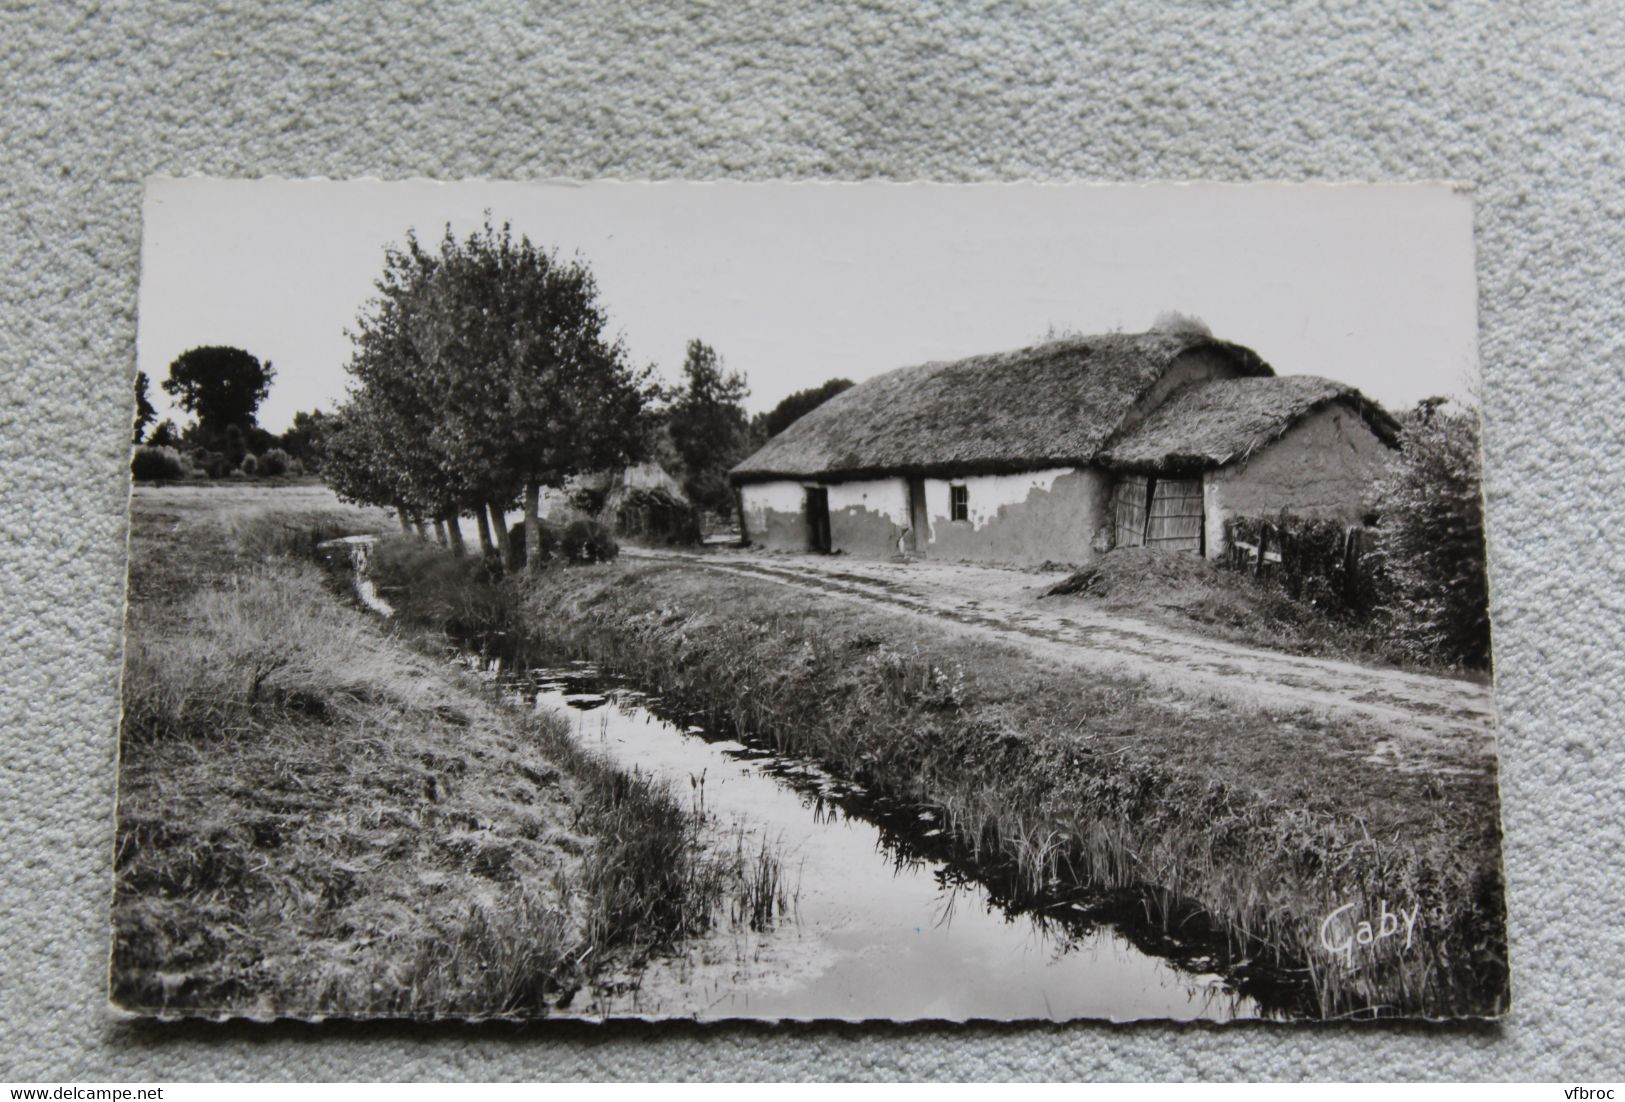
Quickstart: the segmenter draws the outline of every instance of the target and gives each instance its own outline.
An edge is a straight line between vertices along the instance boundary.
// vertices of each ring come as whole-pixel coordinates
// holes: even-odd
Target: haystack
[[[698,510],[686,496],[677,480],[657,464],[647,463],[622,470],[604,496],[600,517],[620,536],[644,542],[672,544],[697,544],[703,540]]]

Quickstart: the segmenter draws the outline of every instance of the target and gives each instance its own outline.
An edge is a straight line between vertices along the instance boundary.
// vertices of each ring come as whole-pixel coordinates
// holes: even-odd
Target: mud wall
[[[900,478],[831,483],[827,485],[832,550],[863,557],[889,557],[900,553],[899,541],[910,526],[907,481]]]
[[[1357,412],[1339,404],[1316,412],[1247,460],[1210,472],[1203,478],[1207,553],[1212,557],[1224,551],[1223,525],[1231,516],[1257,516],[1285,512],[1357,522],[1367,509],[1372,489],[1393,454],[1371,431]]]
[[[962,480],[926,479],[926,500],[931,522],[927,558],[951,561],[978,561],[1034,565],[1045,561],[1082,563],[1094,555],[1091,545],[1098,528],[1105,523],[1110,493],[1109,480],[1103,473],[1089,469],[1061,468],[1010,475],[973,476]],[[968,520],[950,521],[950,485],[967,486]]]
[[[742,519],[745,536],[750,543],[767,549],[805,551],[808,547],[808,532],[804,512],[805,490],[801,482],[786,480],[746,483],[741,486]]]

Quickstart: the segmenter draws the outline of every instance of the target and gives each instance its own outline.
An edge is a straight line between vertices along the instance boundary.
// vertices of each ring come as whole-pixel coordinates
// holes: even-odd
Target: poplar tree
[[[138,371],[135,378],[134,390],[135,398],[135,414],[133,422],[133,444],[141,444],[147,426],[156,418],[156,411],[150,400],[148,375],[143,371]]]
[[[668,434],[682,462],[684,491],[693,503],[716,513],[732,513],[735,498],[727,479],[727,471],[746,454],[749,444],[749,424],[741,402],[750,393],[745,379],[740,373],[725,371],[721,359],[711,346],[696,338],[688,343],[683,369],[684,377],[668,415]]]

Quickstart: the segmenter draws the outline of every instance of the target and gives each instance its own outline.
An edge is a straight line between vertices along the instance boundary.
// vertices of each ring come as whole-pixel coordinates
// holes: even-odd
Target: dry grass
[[[1377,663],[1403,668],[1480,678],[1441,661],[1421,663],[1392,626],[1375,617],[1365,620],[1331,615],[1309,603],[1295,600],[1271,580],[1258,580],[1194,555],[1175,555],[1144,548],[1118,549],[1065,579],[1044,596],[1044,604],[1079,603],[1142,618],[1153,618],[1176,628],[1199,627],[1203,634],[1292,654]]]
[[[538,1012],[579,983],[574,958],[589,940],[570,895],[590,843],[576,834],[580,794],[543,751],[543,742],[492,705],[332,602],[312,567],[285,561],[237,577],[233,588],[201,594],[179,609],[184,632],[132,638],[127,669],[115,912],[114,997],[131,1010],[210,1013],[474,1016]]]
[[[380,516],[338,509],[325,492],[165,488],[136,491],[117,843],[111,995],[125,1009],[169,1015],[490,1017],[545,1015],[568,1003],[602,965],[619,969],[726,915],[733,896],[757,874],[740,859],[703,850],[700,821],[650,778],[626,775],[574,744],[563,721],[507,708],[334,597],[304,553],[324,535],[379,526]]]
[[[632,675],[671,697],[712,710],[741,728],[881,791],[937,809],[971,854],[1016,866],[1034,891],[1062,882],[1151,886],[1200,905],[1284,966],[1309,970],[1318,1015],[1495,1013],[1504,1005],[1506,976],[1494,765],[1471,753],[1441,758],[1437,775],[1399,772],[1373,759],[1385,732],[1304,713],[1278,714],[1155,689],[1136,680],[1080,676],[1017,651],[824,597],[670,564],[553,572],[541,580],[528,605],[537,634]],[[1391,906],[1419,906],[1424,939],[1409,952],[1380,943],[1353,970],[1331,967],[1318,941],[1320,919],[1352,899],[1374,911],[1385,898]]]

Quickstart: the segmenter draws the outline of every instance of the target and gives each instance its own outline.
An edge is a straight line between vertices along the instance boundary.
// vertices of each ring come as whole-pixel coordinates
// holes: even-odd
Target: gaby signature
[[[1356,948],[1364,949],[1378,942],[1398,937],[1402,931],[1405,939],[1401,951],[1409,950],[1413,943],[1420,912],[1420,903],[1408,910],[1390,909],[1386,899],[1380,900],[1376,924],[1366,920],[1356,920],[1357,903],[1348,903],[1330,912],[1320,926],[1320,943],[1327,953],[1342,960],[1345,967],[1353,967]]]

